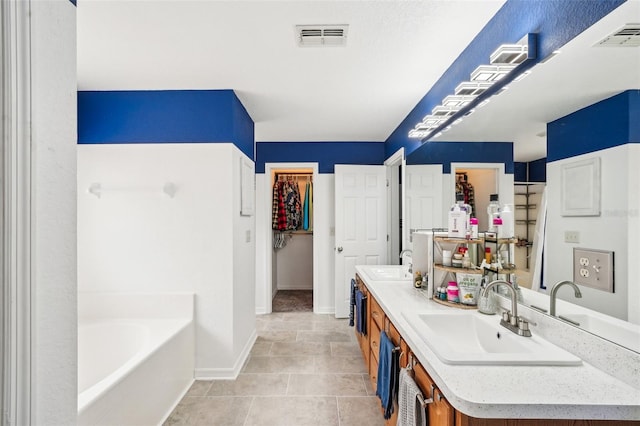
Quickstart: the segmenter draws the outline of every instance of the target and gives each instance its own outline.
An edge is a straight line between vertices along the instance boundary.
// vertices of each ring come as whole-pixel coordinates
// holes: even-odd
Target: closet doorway
[[[272,191],[270,200],[271,270],[272,312],[312,312],[314,305],[314,241],[313,233],[314,225],[314,215],[313,185],[317,167],[301,164],[293,164],[286,166],[274,165],[266,170]]]

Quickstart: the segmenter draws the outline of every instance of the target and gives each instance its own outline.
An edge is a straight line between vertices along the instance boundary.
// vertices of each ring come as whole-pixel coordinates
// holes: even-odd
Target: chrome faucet
[[[560,287],[564,285],[570,285],[574,290],[574,294],[576,298],[581,298],[582,296],[581,292],[578,286],[574,283],[570,281],[562,281],[555,284],[552,288],[550,294],[550,316],[556,316],[556,305],[557,293]]]
[[[412,250],[408,249],[405,249],[401,251],[399,255],[401,265],[403,262],[403,256],[404,254],[408,254],[412,256]],[[413,274],[412,265],[413,267],[412,262],[413,261],[409,262],[409,267],[407,272],[410,274]]]
[[[511,331],[521,336],[530,337],[531,333],[529,329],[529,325],[527,321],[519,317],[517,311],[518,296],[516,290],[510,282],[503,280],[495,280],[490,283],[482,290],[481,297],[488,297],[490,288],[503,284],[509,291],[511,298],[511,311],[504,311],[500,324]]]

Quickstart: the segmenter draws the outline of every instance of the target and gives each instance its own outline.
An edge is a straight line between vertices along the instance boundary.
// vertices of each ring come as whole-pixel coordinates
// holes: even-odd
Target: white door
[[[355,277],[355,266],[363,264],[386,264],[387,243],[386,173],[386,166],[344,165],[335,165],[335,172],[335,317],[340,318],[348,317],[350,298],[350,280]]]
[[[412,244],[411,231],[417,229],[431,229],[445,226],[443,218],[443,180],[442,165],[410,165],[406,167],[404,187],[405,195],[405,222],[403,228],[406,244],[403,248],[412,249]]]

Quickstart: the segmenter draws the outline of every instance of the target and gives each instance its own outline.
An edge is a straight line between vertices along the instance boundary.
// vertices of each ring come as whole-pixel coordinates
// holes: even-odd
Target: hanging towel
[[[309,182],[307,182],[305,186],[305,193],[303,205],[303,229],[308,231],[309,227]]]
[[[428,416],[426,410],[421,405],[417,397],[423,394],[412,377],[412,370],[409,368],[400,369],[399,378],[398,401],[398,411],[397,426],[428,426]]]
[[[378,362],[378,371],[376,395],[380,397],[385,419],[389,419],[394,411],[393,403],[398,390],[399,360],[399,354],[394,345],[383,330],[380,335],[380,341]]]
[[[366,298],[360,290],[356,290],[355,298],[356,306],[356,331],[362,335],[367,335],[366,319],[367,315]]]
[[[350,309],[349,322],[349,326],[354,326],[354,317],[355,301],[356,283],[355,279],[351,279],[350,294]]]

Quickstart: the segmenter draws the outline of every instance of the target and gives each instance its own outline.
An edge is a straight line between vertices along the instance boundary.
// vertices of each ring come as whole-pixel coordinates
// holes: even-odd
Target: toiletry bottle
[[[488,220],[488,227],[487,232],[496,232],[496,230],[493,226],[493,219],[500,213],[500,209],[498,199],[498,194],[490,194],[490,202],[487,208]]]
[[[503,224],[501,217],[495,217],[493,220],[493,226],[495,230],[496,236],[496,238],[504,238],[503,233],[502,222]]]
[[[464,204],[464,196],[461,194],[456,194],[456,203],[451,208],[448,214],[448,238],[466,238],[467,230],[469,226],[469,217],[470,207]]]
[[[510,238],[514,237],[514,213],[510,208],[509,204],[505,204],[503,208],[500,213],[500,217],[502,220],[502,237],[499,238]]]
[[[449,284],[447,288],[447,301],[455,303],[459,303],[459,289],[456,281],[449,281]]]
[[[468,251],[467,250],[464,254],[462,261],[462,267],[467,269],[471,268],[471,262]]]
[[[486,247],[485,250],[485,260],[486,264],[490,265],[491,263],[491,249],[490,247]]]
[[[470,229],[471,227],[470,238],[473,239],[477,239],[478,237],[478,219],[476,218],[470,218]]]
[[[422,276],[419,270],[415,273],[414,282],[414,287],[417,288],[421,288],[422,284]]]

